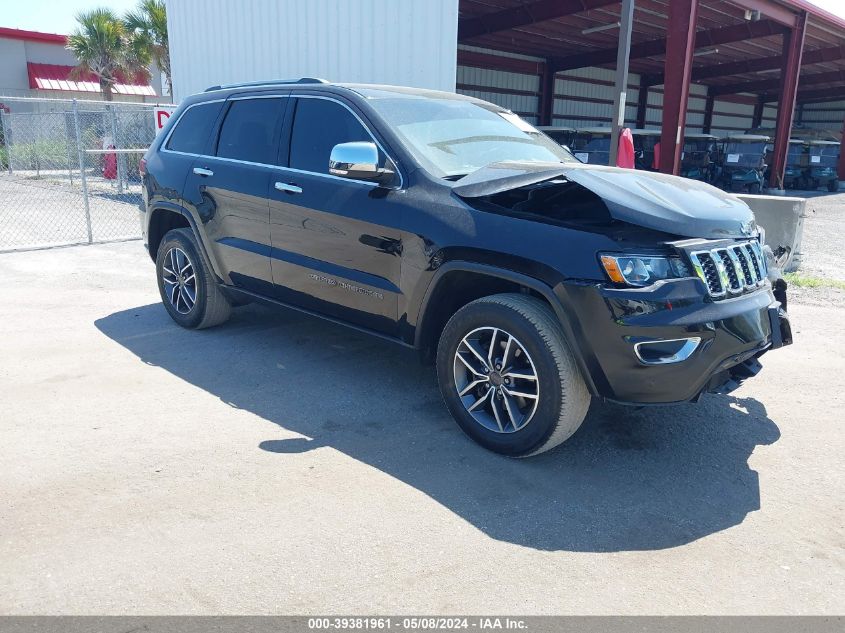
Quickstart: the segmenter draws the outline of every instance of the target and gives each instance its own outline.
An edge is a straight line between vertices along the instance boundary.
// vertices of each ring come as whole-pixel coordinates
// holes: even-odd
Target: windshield
[[[730,142],[725,145],[724,154],[724,162],[726,167],[732,167],[757,168],[762,164],[767,147],[766,142]]]
[[[839,155],[839,146],[810,146],[810,162],[811,166],[820,166],[832,167],[836,166]]]
[[[582,146],[583,149],[590,152],[595,151],[610,152],[610,138],[606,137],[595,137],[597,138],[592,138]]]
[[[788,165],[799,165],[802,161],[802,157],[804,154],[804,146],[797,144],[790,144],[788,148],[787,161],[786,161]]]
[[[705,140],[686,140],[684,146],[684,152],[705,152],[709,150],[710,141]]]
[[[372,106],[400,136],[416,159],[435,176],[446,178],[466,175],[490,164],[505,161],[552,162],[578,162],[569,152],[514,114],[491,106],[487,107],[468,101],[453,99],[378,98],[370,102]]]
[[[610,137],[602,134],[594,135],[580,133],[575,138],[572,145],[574,156],[580,161],[585,163],[606,165],[608,161],[610,150]]]
[[[762,142],[729,142],[726,146],[725,152],[729,153],[744,154],[754,154],[762,156],[766,149],[766,143]]]

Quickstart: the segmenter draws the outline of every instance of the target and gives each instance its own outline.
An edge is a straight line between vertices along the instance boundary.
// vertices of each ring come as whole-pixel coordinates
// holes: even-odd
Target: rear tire
[[[446,405],[460,427],[471,438],[489,450],[512,457],[527,457],[549,450],[569,438],[580,426],[586,415],[591,399],[557,317],[549,305],[533,297],[519,294],[502,294],[479,299],[468,304],[452,316],[440,337],[436,362],[439,386]]]
[[[156,266],[158,285],[163,304],[168,313],[177,324],[188,329],[201,329],[211,327],[225,322],[231,314],[231,305],[219,287],[216,280],[200,254],[193,234],[189,229],[181,228],[169,231],[162,240],[157,253]]]
[[[833,180],[828,182],[827,187],[829,192],[837,192],[839,189],[839,181],[837,180]]]

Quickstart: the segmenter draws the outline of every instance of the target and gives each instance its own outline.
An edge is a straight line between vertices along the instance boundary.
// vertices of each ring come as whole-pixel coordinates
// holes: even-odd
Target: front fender
[[[546,282],[523,273],[486,264],[468,261],[457,260],[444,263],[435,270],[428,284],[411,303],[415,304],[416,326],[414,336],[414,347],[422,348],[429,303],[439,283],[448,275],[455,272],[465,272],[479,274],[510,282],[536,292],[550,304],[563,328],[566,337],[585,382],[591,394],[598,395],[596,382],[605,383],[606,379],[594,357],[591,346],[583,335],[578,319],[568,299],[567,285],[574,282],[564,281],[561,277],[553,286]]]

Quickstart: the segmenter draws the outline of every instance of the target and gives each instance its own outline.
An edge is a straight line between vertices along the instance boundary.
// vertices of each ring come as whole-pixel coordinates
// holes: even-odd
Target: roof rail
[[[236,88],[263,86],[299,84],[326,84],[331,83],[325,79],[309,77],[303,77],[296,79],[286,79],[266,80],[229,84],[217,85],[207,88],[204,92]]]

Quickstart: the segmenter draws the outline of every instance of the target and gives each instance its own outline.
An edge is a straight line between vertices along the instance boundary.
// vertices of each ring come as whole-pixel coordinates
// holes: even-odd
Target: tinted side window
[[[324,99],[306,98],[298,98],[290,143],[290,167],[297,169],[320,173],[328,173],[329,160],[331,150],[336,144],[357,141],[372,141],[372,137],[350,111],[336,102]]]
[[[276,154],[275,134],[279,126],[279,116],[283,102],[282,98],[263,98],[259,99],[247,99],[232,101],[222,125],[217,146],[217,156],[265,164],[275,164]]]
[[[168,141],[167,148],[176,151],[197,154],[205,153],[208,140],[222,104],[218,102],[214,103],[198,104],[186,110],[177,123]]]

